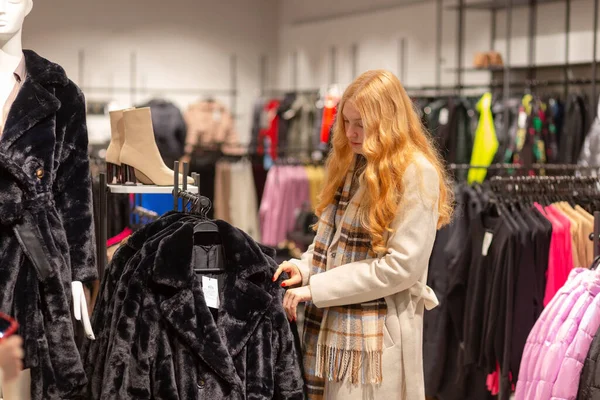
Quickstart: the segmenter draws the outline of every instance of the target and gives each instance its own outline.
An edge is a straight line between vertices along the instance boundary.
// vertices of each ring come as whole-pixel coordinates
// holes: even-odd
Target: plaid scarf
[[[376,384],[382,382],[383,331],[387,308],[384,298],[372,302],[319,309],[311,302],[306,303],[304,331],[304,365],[309,399],[323,399],[325,380],[340,382],[348,380],[353,384]],[[361,225],[359,215],[360,196],[355,196],[359,186],[358,177],[364,164],[364,158],[357,155],[342,185],[336,193],[333,203],[326,208],[321,216],[315,240],[312,270],[311,274],[318,274],[344,264],[376,257],[371,246],[371,237]],[[331,265],[327,266],[328,252],[334,239],[338,226],[341,231],[338,242],[331,250],[335,251],[335,260]]]

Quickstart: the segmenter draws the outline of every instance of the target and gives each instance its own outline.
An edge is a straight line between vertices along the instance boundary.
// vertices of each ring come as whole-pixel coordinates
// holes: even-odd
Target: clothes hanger
[[[225,272],[225,258],[219,228],[215,222],[207,218],[207,214],[210,209],[210,200],[203,196],[199,196],[194,200],[193,211],[197,212],[201,216],[201,220],[194,226],[193,234],[194,240],[194,246],[202,248],[204,252],[198,255],[197,264],[213,265],[217,265],[217,268],[195,268],[194,272],[198,274],[221,274]]]
[[[589,269],[592,270],[596,270],[598,266],[599,264],[600,266],[600,255],[598,256],[596,256],[591,265]]]

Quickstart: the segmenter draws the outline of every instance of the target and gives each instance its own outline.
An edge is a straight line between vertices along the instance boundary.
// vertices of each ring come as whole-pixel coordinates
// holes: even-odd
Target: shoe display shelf
[[[108,196],[112,194],[134,194],[140,196],[147,194],[155,194],[174,195],[175,187],[179,192],[179,185],[174,184],[173,186],[162,186],[137,184],[133,185],[115,184],[108,184],[106,173],[99,173],[99,179],[98,214],[99,225],[98,230],[100,237],[98,241],[97,256],[99,278],[101,281],[107,265],[107,219],[108,217],[107,212]],[[194,173],[192,177],[194,180],[194,185],[188,185],[186,179],[182,179],[181,189],[185,192],[198,194],[199,180],[199,175]],[[183,164],[184,171],[183,176],[188,176],[189,172],[189,168],[188,164]],[[174,170],[178,171],[179,167],[179,163],[175,162]],[[176,173],[173,178],[178,180],[181,175]],[[136,203],[140,202],[140,198],[136,198]]]

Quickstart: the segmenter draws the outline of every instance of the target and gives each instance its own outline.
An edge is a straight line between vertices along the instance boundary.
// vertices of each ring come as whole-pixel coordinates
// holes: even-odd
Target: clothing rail
[[[510,169],[527,170],[539,170],[543,169],[559,171],[587,171],[600,170],[600,166],[585,166],[574,164],[542,164],[536,163],[528,165],[496,163],[488,166],[464,164],[448,164],[448,168],[451,170],[485,169],[488,170],[506,170]]]
[[[490,186],[493,192],[497,192],[501,190],[507,190],[515,194],[523,194],[527,195],[538,194],[542,195],[559,193],[565,190],[569,191],[592,190],[594,184],[598,185],[600,182],[600,178],[589,176],[513,176],[509,177],[493,177],[490,181]],[[600,211],[594,211],[593,215],[594,219],[594,224],[593,233],[590,234],[590,238],[593,242],[594,254],[594,260],[600,256]],[[511,185],[513,186],[500,186],[503,184]],[[567,186],[561,187],[565,182]],[[582,166],[572,166],[576,168]]]
[[[206,197],[200,194],[192,193],[187,190],[187,177],[189,174],[189,163],[183,163],[183,175],[182,184],[180,190],[179,177],[180,176],[179,169],[179,161],[175,161],[174,166],[174,187],[173,191],[174,205],[174,211],[179,211],[179,198],[192,204],[192,208],[191,211],[205,215],[212,205],[211,201]],[[197,173],[192,173],[192,177],[196,186],[199,187],[199,183],[200,175]],[[184,203],[184,209],[186,208]]]
[[[585,185],[588,189],[593,187],[589,186],[600,182],[599,177],[587,176],[568,176],[526,176],[492,177],[490,182],[495,183],[516,183],[539,184],[561,184],[565,183]]]
[[[410,94],[411,92],[432,91],[437,91],[450,92],[454,91],[458,92],[462,90],[477,89],[482,89],[486,90],[493,89],[503,89],[505,85],[503,81],[491,81],[490,83],[474,84],[449,85],[443,86],[444,85],[405,86],[405,90]],[[510,88],[521,88],[525,89],[535,87],[553,86],[574,85],[591,85],[595,83],[600,83],[599,80],[575,78],[574,79],[562,80],[541,80],[535,79],[525,80],[521,82],[510,82]]]

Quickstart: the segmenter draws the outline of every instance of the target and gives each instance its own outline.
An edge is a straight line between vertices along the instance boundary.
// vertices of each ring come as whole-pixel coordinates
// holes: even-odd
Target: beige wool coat
[[[300,259],[290,260],[300,269],[304,285],[310,285],[314,305],[321,308],[361,303],[384,297],[387,304],[387,312],[384,331],[383,371],[383,383],[379,385],[369,385],[353,386],[349,383],[326,382],[325,399],[330,400],[363,400],[367,399],[384,400],[425,400],[422,350],[423,318],[424,308],[430,309],[438,305],[438,301],[432,290],[426,286],[428,264],[437,230],[438,215],[439,177],[433,165],[421,155],[406,169],[403,179],[404,193],[397,216],[391,225],[392,232],[386,237],[388,251],[377,258],[355,262],[330,269],[340,259],[333,251],[341,232],[336,233],[328,255],[328,272],[311,275],[313,245]],[[364,191],[360,187],[354,196],[362,196]]]

